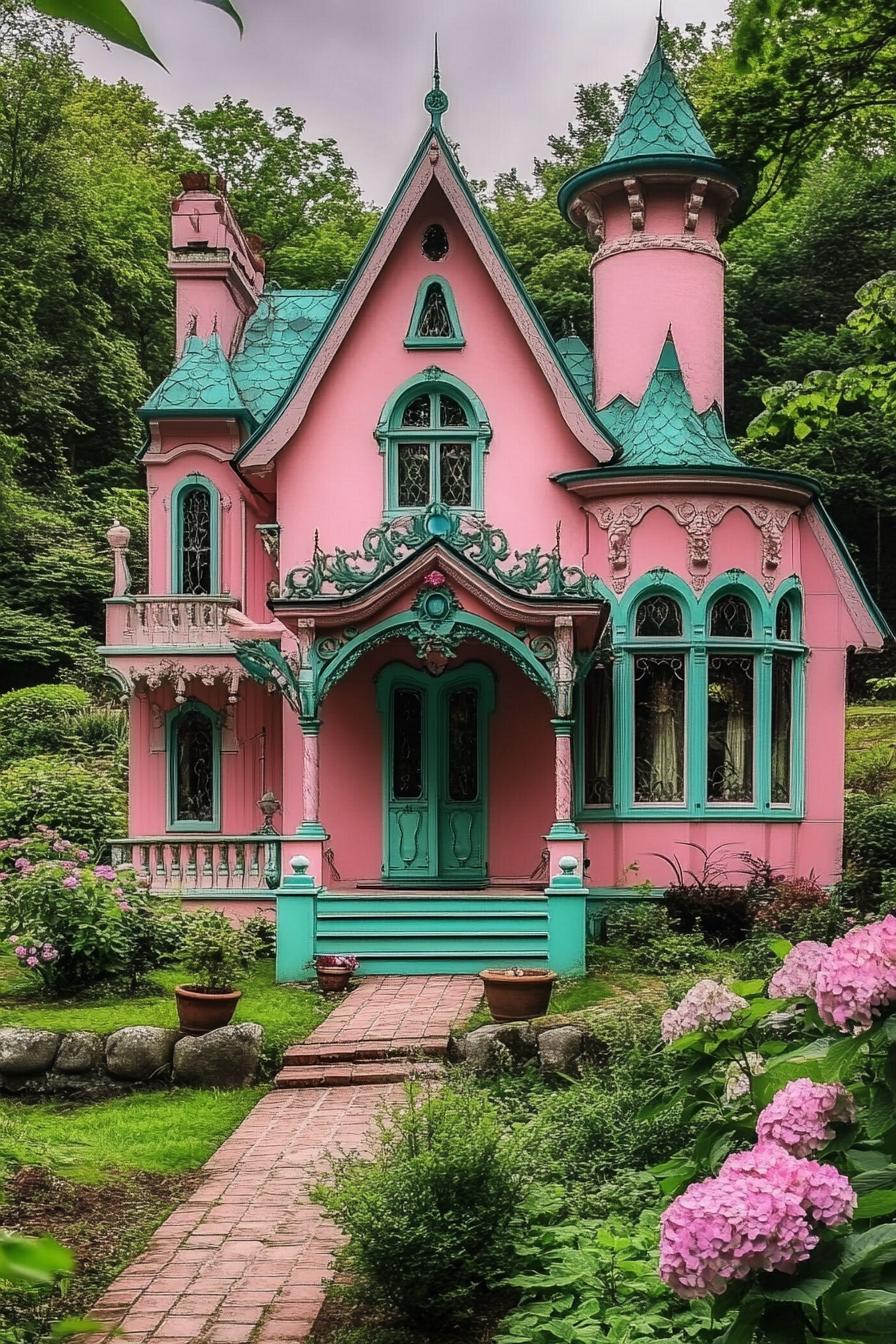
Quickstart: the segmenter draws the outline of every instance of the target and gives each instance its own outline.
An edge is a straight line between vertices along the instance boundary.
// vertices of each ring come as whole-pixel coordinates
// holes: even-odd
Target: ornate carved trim
[[[762,555],[763,584],[767,592],[771,592],[777,581],[779,568],[782,558],[783,536],[786,526],[798,509],[792,508],[771,507],[764,504],[753,504],[745,503],[741,505],[749,515],[761,532],[763,544]]]
[[[806,521],[835,579],[839,593],[855,625],[866,645],[878,649],[882,643],[881,633],[871,618],[855,582],[826,526],[822,517],[813,505],[806,510]]]
[[[695,233],[704,203],[708,182],[706,178],[698,178],[690,186],[685,208],[684,228],[686,232]]]
[[[217,664],[209,663],[196,666],[189,666],[170,658],[163,658],[157,663],[139,667],[133,666],[129,667],[129,680],[134,693],[139,694],[149,690],[156,690],[164,684],[173,685],[175,703],[182,704],[187,698],[187,685],[196,680],[209,687],[221,682],[227,687],[227,703],[232,706],[239,701],[239,685],[244,673],[238,664]]]
[[[630,574],[630,546],[632,530],[644,515],[645,507],[641,500],[634,499],[615,510],[608,506],[602,508],[593,514],[598,524],[608,535],[608,548],[611,582],[615,592],[622,593]]]
[[[675,517],[684,526],[688,536],[688,565],[691,585],[696,592],[702,591],[710,571],[712,530],[724,516],[727,507],[721,503],[703,505],[688,501],[683,501],[675,506]]]
[[[592,267],[614,255],[641,250],[676,250],[707,255],[726,267],[727,263],[717,243],[713,240],[696,238],[688,235],[668,236],[644,233],[629,235],[606,243],[595,253],[591,263]]]
[[[572,201],[569,212],[574,221],[582,227],[590,242],[598,246],[604,242],[604,217],[600,200],[595,195],[587,196],[578,196]]]
[[[643,231],[645,223],[644,201],[640,183],[637,178],[627,178],[623,180],[623,185],[626,192],[632,227],[633,231]]]
[[[270,524],[256,524],[255,529],[260,538],[262,544],[265,551],[273,561],[275,566],[279,566],[280,548],[280,534],[281,530],[279,522]]]
[[[361,590],[396,566],[404,558],[437,536],[442,545],[464,556],[471,564],[505,585],[527,595],[591,601],[601,597],[601,582],[577,566],[563,566],[560,554],[559,524],[554,548],[544,553],[538,545],[524,551],[512,551],[513,563],[509,563],[511,550],[506,533],[471,515],[455,515],[434,505],[426,514],[406,516],[389,521],[365,534],[360,549],[351,552],[337,547],[332,554],[323,552],[316,532],[311,564],[293,569],[286,575],[282,595],[288,599],[309,599]]]

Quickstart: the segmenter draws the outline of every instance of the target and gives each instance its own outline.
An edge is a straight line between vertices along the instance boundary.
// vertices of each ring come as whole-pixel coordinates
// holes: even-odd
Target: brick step
[[[410,1078],[427,1079],[439,1079],[443,1073],[441,1066],[434,1063],[419,1063],[409,1060],[398,1059],[348,1063],[287,1065],[279,1072],[274,1081],[275,1088],[311,1088],[385,1084],[402,1082]]]
[[[433,1058],[443,1057],[447,1051],[447,1043],[443,1036],[432,1041],[416,1040],[404,1042],[392,1039],[377,1041],[322,1043],[318,1044],[308,1043],[290,1047],[284,1052],[283,1062],[285,1066],[310,1064],[343,1063],[355,1063],[390,1060],[415,1059],[421,1056]]]

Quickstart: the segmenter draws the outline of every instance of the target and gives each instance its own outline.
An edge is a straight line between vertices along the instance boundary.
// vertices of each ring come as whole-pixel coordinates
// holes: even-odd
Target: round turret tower
[[[686,385],[698,413],[724,400],[724,260],[718,242],[720,228],[738,192],[734,176],[715,156],[663,52],[660,29],[652,55],[628,103],[617,130],[600,164],[576,174],[559,190],[559,209],[598,246],[592,262],[597,408],[604,407],[620,394],[638,405],[652,375],[668,332],[672,332]]]

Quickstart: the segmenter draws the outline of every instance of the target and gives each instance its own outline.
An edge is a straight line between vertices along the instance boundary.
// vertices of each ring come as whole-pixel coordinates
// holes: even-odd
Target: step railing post
[[[548,900],[548,945],[550,969],[563,976],[580,976],[585,974],[586,926],[586,905],[588,893],[578,873],[579,859],[568,855],[559,859],[559,873],[552,873],[549,886],[544,890]]]
[[[307,978],[315,951],[318,895],[322,889],[315,878],[309,873],[309,859],[303,855],[297,855],[290,860],[291,872],[283,878],[276,894],[276,978],[277,982],[292,981]]]

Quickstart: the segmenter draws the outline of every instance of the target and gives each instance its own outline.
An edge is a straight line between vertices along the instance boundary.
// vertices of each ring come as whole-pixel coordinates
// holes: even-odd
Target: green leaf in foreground
[[[48,16],[66,21],[89,29],[108,41],[136,52],[162,64],[148,43],[137,21],[122,0],[33,0],[34,8]]]

